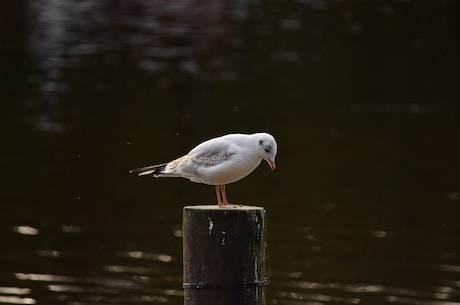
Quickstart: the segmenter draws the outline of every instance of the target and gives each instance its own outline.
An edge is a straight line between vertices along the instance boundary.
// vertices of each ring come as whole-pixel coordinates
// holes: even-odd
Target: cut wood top
[[[185,206],[184,209],[199,210],[208,210],[208,211],[212,210],[233,211],[243,211],[260,210],[264,210],[264,208],[262,207],[245,205],[234,207],[220,207],[217,205],[194,205],[192,206]]]

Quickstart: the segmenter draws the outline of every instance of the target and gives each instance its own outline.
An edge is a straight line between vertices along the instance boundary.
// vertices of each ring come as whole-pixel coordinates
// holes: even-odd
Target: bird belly
[[[253,171],[260,164],[260,160],[243,160],[233,163],[231,162],[227,163],[225,162],[221,164],[203,168],[199,170],[199,175],[195,175],[188,178],[192,181],[211,185],[223,184],[227,184],[235,182],[245,177]]]

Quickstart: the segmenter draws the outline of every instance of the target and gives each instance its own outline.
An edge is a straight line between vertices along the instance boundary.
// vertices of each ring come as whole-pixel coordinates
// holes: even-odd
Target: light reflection
[[[39,232],[40,231],[36,228],[29,226],[15,226],[14,229],[14,231],[20,234],[27,235],[37,235]]]
[[[116,273],[126,273],[143,274],[147,274],[151,272],[151,269],[142,267],[134,266],[128,266],[114,265],[110,265],[108,266],[104,266],[103,269],[109,272]]]
[[[440,293],[442,293],[449,294],[454,292],[454,289],[452,287],[442,286],[441,287],[437,287],[434,289]]]
[[[338,297],[330,295],[320,294],[314,294],[294,292],[281,292],[276,296],[283,297],[288,299],[301,300],[308,303],[301,303],[304,304],[320,304],[329,303],[358,304],[361,302],[361,299],[356,297]]]
[[[411,289],[395,288],[386,288],[386,293],[390,295],[395,295],[407,297],[416,297],[428,299],[430,298],[439,299],[443,300],[448,298],[449,296],[445,294],[434,292],[419,291]]]
[[[57,258],[61,256],[60,251],[54,250],[40,250],[36,252],[38,256],[47,257]]]
[[[181,290],[163,289],[165,290],[161,290],[161,292],[167,295],[171,296],[175,296],[182,297],[184,296],[184,292]]]
[[[176,229],[175,231],[174,229],[173,235],[176,237],[183,237],[183,233],[181,229]]]
[[[100,285],[106,287],[110,287],[110,292],[112,288],[138,288],[139,286],[137,283],[125,280],[119,279],[111,279],[95,277],[87,278],[76,278],[64,276],[59,276],[47,274],[36,274],[20,273],[16,273],[15,277],[20,280],[26,280],[44,282],[78,283],[91,284],[95,284]],[[87,291],[89,289],[82,288],[78,286],[68,285],[57,285],[53,284],[48,286],[48,289],[52,291],[71,291],[76,292],[79,290]],[[143,276],[139,276],[137,275],[132,277],[133,280],[137,282],[146,282],[150,281],[150,278]],[[131,270],[132,271],[134,269],[126,268],[119,268],[112,266],[110,267],[106,267],[106,270],[110,269],[110,270],[119,272]],[[148,269],[142,270],[144,271]],[[0,291],[1,294],[1,288]]]
[[[28,288],[9,287],[8,287],[0,287],[0,293],[3,294],[7,294],[22,295],[29,294],[31,290]]]
[[[346,297],[334,297],[334,299],[333,299],[335,303],[355,304],[359,304],[361,303],[361,299],[360,298]]]
[[[110,304],[152,304],[165,303],[169,303],[171,302],[170,298],[164,296],[144,295],[139,295],[141,296],[123,297],[118,297],[112,301],[109,298]],[[103,299],[107,300],[107,297]],[[94,300],[97,301],[101,301],[99,300]]]
[[[460,266],[454,265],[441,265],[437,268],[440,268],[438,269],[442,271],[455,272],[460,272]]]
[[[80,233],[82,230],[82,228],[78,226],[68,225],[62,225],[61,228],[62,232],[69,233]]]
[[[133,275],[131,277],[134,281],[138,282],[142,282],[146,283],[151,281],[151,278],[149,276]]]
[[[66,285],[48,285],[48,289],[51,291],[56,292],[83,292],[84,290],[82,287]]]
[[[345,291],[358,293],[356,292],[363,293],[377,293],[385,291],[386,289],[384,286],[380,285],[342,285],[338,284],[336,285],[340,287]]]
[[[298,282],[293,282],[289,283],[289,287],[296,287],[304,289],[318,289],[316,290],[325,289],[331,289],[348,292],[357,293],[378,293],[386,291],[388,289],[382,285],[346,284],[336,283],[324,283],[310,282],[300,281]]]
[[[136,259],[144,259],[156,261],[165,262],[171,262],[173,259],[172,255],[164,254],[149,253],[141,251],[129,251],[127,252],[123,252],[121,255],[125,257],[128,257]]]
[[[93,278],[83,281],[86,283],[91,283],[98,284],[105,287],[116,288],[121,288],[125,289],[127,288],[131,289],[135,289],[140,287],[139,284],[130,280],[121,279],[105,278]],[[137,278],[138,277],[132,277],[133,280]],[[145,279],[140,279],[145,282],[146,282]]]
[[[53,281],[60,282],[73,282],[76,280],[72,277],[63,276],[59,276],[48,274],[43,274],[23,273],[15,273],[15,277],[20,280],[42,281],[49,282]]]
[[[143,296],[139,298],[141,302],[156,303],[167,303],[170,301],[169,298],[160,296]]]
[[[300,278],[303,274],[303,272],[291,272],[287,274],[288,277],[293,278]]]
[[[388,302],[400,304],[404,304],[423,305],[460,305],[460,303],[458,302],[451,302],[432,300],[425,300],[412,298],[393,296],[387,296],[386,299]]]
[[[407,289],[396,287],[392,287],[381,285],[350,284],[332,283],[299,282],[291,282],[287,286],[300,288],[306,290],[334,290],[348,293],[371,294],[384,294],[389,295],[394,298],[392,302],[398,303],[402,300],[409,300],[416,297],[422,299],[433,299],[436,301],[427,301],[429,305],[433,304],[436,305],[460,305],[460,303],[441,302],[451,298],[453,289],[452,287],[443,286],[435,288],[435,291],[430,292],[421,290]],[[342,300],[341,303],[352,303],[357,300],[347,299],[346,301]],[[298,298],[301,294],[289,293],[293,297]],[[413,303],[407,303],[410,304],[426,304],[424,303],[419,303],[414,301]],[[335,297],[333,301],[338,301]],[[288,296],[286,292],[284,296]]]
[[[32,298],[25,298],[14,296],[0,296],[0,303],[13,304],[36,304],[36,300]]]
[[[383,230],[375,230],[370,232],[371,236],[377,238],[383,238],[387,237],[387,232]]]
[[[449,192],[448,195],[448,199],[452,201],[460,200],[459,199],[460,197],[460,193],[456,192]]]
[[[94,293],[111,294],[115,294],[119,293],[119,290],[117,289],[101,287],[93,287],[95,286],[89,287],[82,286],[68,285],[48,285],[48,289],[53,292],[57,292],[78,293]]]
[[[433,296],[435,299],[446,300],[450,298],[450,294],[446,293],[438,292],[439,293],[434,293]]]

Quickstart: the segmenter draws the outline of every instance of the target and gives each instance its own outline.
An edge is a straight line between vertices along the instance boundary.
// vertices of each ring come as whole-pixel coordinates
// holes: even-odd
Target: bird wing
[[[210,167],[218,165],[224,162],[230,160],[234,156],[236,152],[236,148],[234,143],[225,139],[221,138],[215,138],[202,143],[190,151],[185,157],[189,158],[188,162],[189,161],[196,165],[206,167]]]
[[[226,161],[230,160],[234,154],[235,153],[228,153],[222,154],[218,153],[214,153],[212,154],[204,154],[195,156],[190,160],[195,164],[204,167],[211,167],[222,164]]]
[[[152,174],[157,177],[162,176],[179,176],[189,178],[196,175],[200,168],[207,168],[223,164],[234,156],[236,152],[236,145],[224,137],[216,138],[203,142],[191,150],[188,154],[178,158],[168,163],[144,167],[132,170],[130,170],[130,173],[135,173],[140,176]]]

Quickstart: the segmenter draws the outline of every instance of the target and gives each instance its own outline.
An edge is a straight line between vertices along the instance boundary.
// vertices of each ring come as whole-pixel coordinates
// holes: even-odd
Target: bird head
[[[272,171],[274,172],[276,171],[276,167],[275,160],[277,152],[277,144],[273,136],[267,133],[258,133],[257,135],[256,133],[257,145],[257,150],[259,153],[260,157],[268,163]]]

